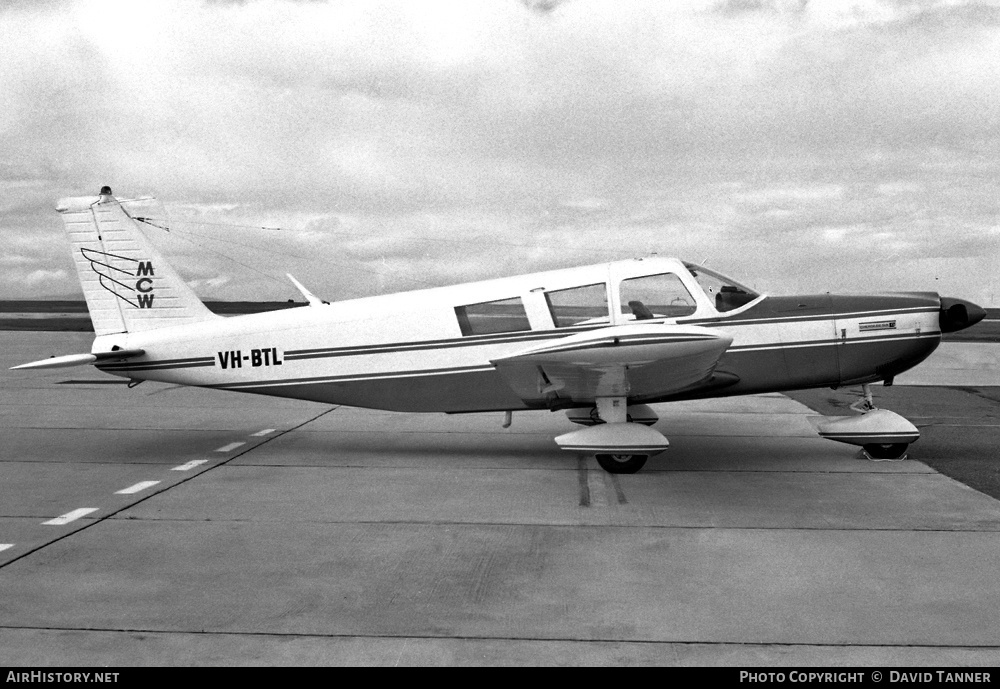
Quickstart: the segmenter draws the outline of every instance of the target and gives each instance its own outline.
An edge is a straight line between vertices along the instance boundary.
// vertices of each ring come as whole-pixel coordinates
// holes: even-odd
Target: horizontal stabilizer
[[[137,349],[133,350],[119,350],[108,352],[85,354],[77,354],[53,357],[12,367],[9,370],[44,369],[63,368],[95,363],[99,361],[103,362],[123,360],[144,354],[144,350]]]

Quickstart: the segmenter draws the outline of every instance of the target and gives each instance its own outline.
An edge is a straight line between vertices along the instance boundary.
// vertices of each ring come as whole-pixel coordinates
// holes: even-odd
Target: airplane
[[[861,446],[870,458],[902,458],[920,431],[900,415],[874,406],[869,385],[881,380],[885,385],[932,354],[944,334],[971,327],[985,316],[984,309],[968,301],[921,292],[856,295],[815,294],[794,296],[767,296],[708,268],[674,258],[648,257],[328,303],[288,276],[309,303],[304,307],[224,318],[209,310],[142,233],[150,220],[132,215],[106,186],[96,196],[65,198],[58,203],[96,335],[90,353],[53,357],[12,368],[41,369],[90,364],[103,372],[130,379],[130,387],[145,380],[383,410],[450,413],[504,412],[504,427],[510,426],[513,411],[560,410],[583,428],[555,437],[558,448],[593,455],[610,474],[635,473],[670,444],[653,426],[659,419],[649,404],[824,387],[863,386],[852,416],[820,417],[815,429],[822,438]]]

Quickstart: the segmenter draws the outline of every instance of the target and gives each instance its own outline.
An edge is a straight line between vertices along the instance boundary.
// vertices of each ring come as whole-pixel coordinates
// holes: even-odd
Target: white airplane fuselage
[[[192,325],[101,336],[93,349],[145,350],[143,357],[97,366],[104,371],[136,380],[151,380],[389,410],[449,412],[559,408],[593,405],[594,401],[539,394],[535,400],[516,395],[491,361],[579,333],[620,326],[671,327],[690,324],[726,334],[733,341],[715,367],[716,383],[663,396],[654,370],[631,382],[628,399],[639,403],[869,382],[889,378],[926,358],[941,341],[940,300],[934,293],[857,296],[760,297],[727,313],[718,313],[683,263],[675,259],[648,258],[250,315],[216,319]],[[609,304],[618,305],[621,280],[668,272],[677,275],[697,301],[695,312],[685,317],[636,320],[634,315],[612,307],[604,318],[558,328],[545,293],[585,285],[604,284]],[[455,307],[520,297],[530,330],[463,335]]]

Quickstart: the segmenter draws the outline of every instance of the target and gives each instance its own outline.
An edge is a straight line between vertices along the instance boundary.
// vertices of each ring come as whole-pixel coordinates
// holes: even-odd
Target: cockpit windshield
[[[685,262],[685,266],[695,278],[699,285],[708,297],[714,304],[717,312],[726,312],[740,307],[761,296],[753,290],[727,277],[698,265]]]

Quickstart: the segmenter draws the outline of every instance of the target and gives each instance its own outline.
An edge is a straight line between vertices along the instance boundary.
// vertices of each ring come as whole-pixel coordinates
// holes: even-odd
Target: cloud
[[[66,278],[66,270],[42,270],[41,269],[31,271],[20,280],[30,286],[43,282],[57,281]]]
[[[197,281],[234,272],[232,281],[212,287],[225,295],[275,291],[286,270],[355,294],[559,266],[651,250],[692,253],[790,290],[855,286],[860,275],[878,289],[892,288],[929,255],[998,251],[984,227],[995,226],[1000,82],[1000,10],[968,1],[850,1],[554,2],[204,2],[181,1],[17,3],[0,10],[0,40],[6,48],[0,78],[6,106],[0,112],[0,241],[42,247],[22,254],[64,267],[52,201],[112,184],[123,197],[151,193],[162,198],[168,219],[287,227],[283,235],[214,226],[177,225],[197,235],[160,236]],[[884,261],[883,248],[860,241],[883,231],[899,242],[896,263],[876,275],[866,268],[826,270],[840,250]]]
[[[12,267],[8,265],[4,267],[3,276],[0,280],[0,285],[8,296],[5,298],[27,298],[40,289],[51,294],[50,286],[67,284],[69,273],[64,269],[47,269],[41,268],[31,269],[30,264],[25,263]],[[76,291],[80,292],[79,287]]]
[[[737,201],[758,205],[770,205],[783,202],[804,203],[842,198],[844,194],[843,186],[827,184],[809,187],[797,186],[759,189],[748,191],[741,191],[734,194],[732,198]]]

